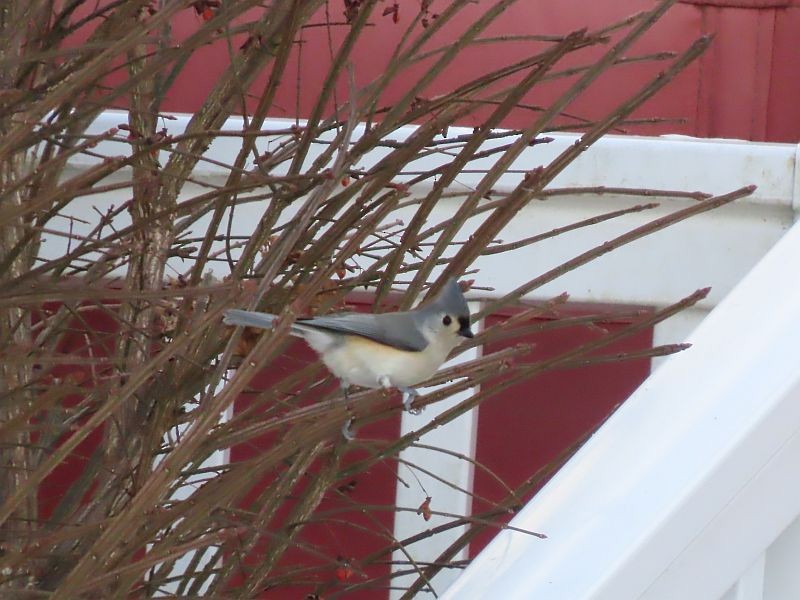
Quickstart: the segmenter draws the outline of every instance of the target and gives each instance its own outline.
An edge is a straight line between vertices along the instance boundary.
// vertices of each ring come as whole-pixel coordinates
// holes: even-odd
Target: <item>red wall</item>
[[[384,586],[377,590],[370,586],[353,590],[348,588],[364,583],[367,578],[388,577],[390,570],[390,555],[376,564],[362,565],[361,559],[389,545],[394,526],[394,507],[397,481],[395,460],[391,457],[379,462],[362,473],[338,483],[338,492],[329,494],[315,511],[313,522],[306,525],[295,543],[287,551],[274,571],[274,575],[301,567],[308,569],[303,578],[294,576],[293,581],[304,580],[303,584],[282,586],[264,591],[259,597],[266,599],[303,598],[316,592],[321,585],[325,591],[321,595],[344,591],[346,597],[355,600],[368,600],[387,597]],[[234,407],[235,412],[246,410],[250,405],[254,394],[271,388],[301,368],[318,361],[316,353],[300,340],[290,344],[282,356],[257,376],[249,386],[249,391],[238,398]],[[400,434],[400,420],[398,412],[395,418],[360,427],[354,432],[358,441],[347,445],[342,461],[343,465],[367,459],[372,453],[372,443],[396,440]],[[272,445],[275,435],[264,435],[231,447],[230,462],[238,462],[256,457]],[[255,482],[239,508],[256,512],[260,509],[259,496],[274,483],[276,473]],[[271,531],[280,531],[293,507],[292,498],[288,498],[271,523]],[[272,539],[265,535],[241,567],[257,562],[270,545]],[[328,378],[318,393],[321,397],[339,386],[323,367],[317,378]],[[353,572],[339,569],[344,560],[350,563]],[[319,382],[315,380],[302,382],[301,388]],[[366,309],[368,305],[361,303],[350,309]],[[308,471],[313,472],[319,468],[317,460]],[[240,579],[231,582],[235,590]],[[299,484],[300,491],[306,485],[302,480]]]
[[[678,4],[627,54],[631,56],[657,51],[685,49],[695,38],[708,33],[716,36],[710,51],[643,107],[634,117],[686,118],[686,123],[643,124],[626,127],[627,132],[642,134],[680,133],[706,137],[722,137],[789,142],[800,142],[800,78],[797,73],[800,65],[796,44],[800,25],[800,0],[688,0]],[[505,12],[486,35],[519,34],[563,34],[585,26],[598,27],[653,6],[652,0],[559,0],[524,0]],[[314,104],[329,62],[328,36],[325,28],[310,28],[302,33],[302,52],[295,52],[271,114],[277,117],[307,116]],[[400,3],[399,24],[378,10],[354,58],[357,85],[364,85],[381,72],[401,35],[404,24],[412,18],[416,3]],[[221,43],[201,50],[168,96],[165,110],[192,112],[202,103],[214,80],[228,65],[227,46]],[[590,119],[599,117],[657,73],[658,65],[632,64],[620,68],[592,86],[590,91],[567,108],[568,112]],[[503,47],[483,46],[465,51],[453,69],[443,75],[427,93],[431,96],[448,91],[471,75],[528,55],[541,45],[531,42],[516,42]],[[427,66],[423,64],[400,77],[384,99],[387,105],[407,88],[409,82]],[[186,10],[174,27],[179,38],[195,30],[202,21],[192,10]],[[544,105],[567,83],[563,80],[542,87],[525,102]],[[486,8],[483,2],[470,5],[451,32],[452,37]],[[504,125],[519,126],[530,120],[531,112],[519,109]],[[596,54],[593,50],[571,58],[569,65],[590,64]],[[342,21],[342,2],[330,1],[330,20]],[[264,76],[253,86],[250,110],[265,81]],[[332,28],[333,45],[344,37],[343,26]],[[338,89],[338,99],[345,98],[348,92],[343,82]],[[576,120],[564,118],[562,124],[575,124]],[[323,12],[317,18],[324,23]]]
[[[69,323],[69,333],[64,335],[56,351],[57,355],[72,356],[79,360],[113,356],[118,336],[118,324],[114,318],[101,309],[91,309],[82,305],[80,318],[74,318]],[[49,519],[73,484],[84,471],[96,449],[102,440],[104,426],[100,426],[87,436],[66,459],[59,464],[44,480],[38,489],[39,517],[43,520]],[[93,378],[103,379],[110,367],[83,363],[70,364],[65,361],[60,364],[54,364],[51,369],[43,366],[43,384],[51,387],[47,393],[55,393],[55,398],[65,408],[75,407],[84,399],[84,395],[94,384]],[[52,442],[57,446],[72,434],[67,434],[54,441],[46,437],[49,428],[43,427],[42,432],[34,433],[34,443],[43,444],[48,452]],[[58,303],[48,303],[41,309],[53,314],[58,308]],[[76,420],[75,427],[82,425],[92,413],[90,409],[82,418]],[[84,496],[83,502],[89,502],[94,489],[92,484]],[[39,321],[39,314],[34,311],[33,322]],[[35,424],[40,425],[41,416],[37,415]],[[87,322],[92,327],[91,331],[86,328]],[[69,517],[62,518],[69,523]]]
[[[580,443],[590,434],[646,379],[650,372],[650,361],[641,359],[585,366],[576,369],[551,371],[510,388],[482,403],[478,409],[476,461],[513,488],[519,486],[539,470],[544,475],[528,495],[520,499],[521,503],[530,499],[550,477],[569,453],[564,453],[572,446]],[[520,362],[531,363],[554,357],[609,333],[613,334],[622,330],[631,321],[613,317],[599,326],[578,326],[552,329],[532,334],[525,338],[491,344],[484,349],[485,353],[494,352],[521,342],[533,344],[533,351]],[[493,503],[501,501],[508,493],[483,469],[475,469],[473,515],[490,509]],[[606,355],[652,347],[652,329],[646,329],[617,342],[596,354]],[[489,528],[470,545],[470,555],[474,556],[496,535],[496,530]],[[598,313],[597,309],[566,308],[559,311],[566,317]],[[505,319],[508,314],[496,314],[487,319],[487,327]],[[543,325],[552,324],[555,319],[542,317],[533,321]]]

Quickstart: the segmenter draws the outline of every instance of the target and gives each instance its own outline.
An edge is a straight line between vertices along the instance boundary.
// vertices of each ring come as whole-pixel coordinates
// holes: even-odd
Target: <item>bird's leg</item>
[[[403,394],[402,398],[403,406],[405,410],[414,415],[418,415],[422,412],[423,408],[415,408],[411,406],[414,400],[419,394],[414,388],[408,387],[398,388]],[[385,375],[377,379],[382,388],[387,389],[395,386],[391,382],[388,376]]]
[[[349,384],[346,380],[340,380],[340,386],[342,390],[345,402],[345,407],[349,416],[342,426],[341,429],[342,436],[348,441],[355,439],[355,434],[352,428],[355,419],[352,413],[349,403],[349,396],[348,392]]]
[[[342,435],[346,441],[350,441],[354,440],[356,436],[352,426],[354,422],[354,417],[349,417],[342,426],[340,430]]]
[[[413,401],[420,395],[415,389],[410,387],[400,388],[400,390],[403,394],[403,408],[413,415],[418,415],[423,411],[424,407],[417,408],[412,406]]]

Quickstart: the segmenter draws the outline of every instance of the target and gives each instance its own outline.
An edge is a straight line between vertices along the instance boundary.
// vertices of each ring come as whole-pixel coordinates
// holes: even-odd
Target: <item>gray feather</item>
[[[272,328],[273,323],[277,315],[266,313],[256,312],[234,309],[228,309],[224,315],[223,322],[227,325],[235,325],[252,327],[266,329]]]
[[[450,279],[437,297],[423,307],[410,311],[378,314],[358,313],[342,313],[316,317],[298,319],[291,329],[292,334],[302,336],[304,332],[317,331],[356,335],[408,351],[423,351],[429,344],[422,332],[420,326],[429,316],[441,312],[469,319],[469,308],[456,280]],[[233,309],[226,311],[224,317],[224,324],[270,329],[277,316],[272,314]]]
[[[357,335],[399,348],[411,351],[423,351],[427,345],[427,341],[415,325],[413,315],[407,312],[401,313],[389,313],[376,315],[359,313],[342,313],[306,319],[299,319],[292,327],[291,333],[302,336],[305,330]],[[225,312],[223,320],[224,324],[270,329],[277,316],[273,314],[231,309]]]
[[[424,311],[435,312],[439,311],[444,312],[456,317],[470,317],[468,305],[457,281],[455,278],[449,278],[447,282],[437,296],[430,303],[426,303],[420,310]]]
[[[354,313],[344,313],[299,320],[297,325],[310,326],[318,329],[361,336],[400,349],[411,351],[422,351],[427,347],[428,342],[419,329],[412,312],[397,312],[378,314]]]

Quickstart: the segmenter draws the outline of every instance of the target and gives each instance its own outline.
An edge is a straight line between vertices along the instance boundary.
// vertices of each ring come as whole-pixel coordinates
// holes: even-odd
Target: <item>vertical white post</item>
[[[398,473],[400,480],[397,487],[396,507],[416,509],[430,496],[430,508],[433,513],[428,522],[413,510],[396,512],[394,534],[400,540],[454,520],[454,516],[470,514],[473,471],[472,463],[453,454],[474,458],[477,418],[477,409],[468,412],[453,421],[420,437],[420,443],[448,450],[454,454],[414,447],[402,451],[399,456]],[[409,554],[421,569],[433,560],[464,532],[464,527],[458,527],[447,532],[438,534],[393,554],[394,571],[413,571],[414,567],[409,560]],[[428,407],[419,416],[404,412],[401,423],[401,435],[416,430],[429,422],[433,418],[473,394],[474,389],[456,395],[448,400]],[[460,570],[445,569],[430,583],[438,595],[460,575]],[[479,357],[479,348],[473,348],[461,354],[447,365],[468,361]],[[393,588],[402,588],[416,581],[417,573],[393,579]],[[403,589],[393,589],[390,598],[400,598]],[[433,594],[421,592],[417,598],[434,598]],[[435,476],[428,475],[412,467],[418,465]],[[466,559],[466,552],[462,551],[463,556],[456,556],[455,560]],[[470,308],[474,313],[477,306]]]

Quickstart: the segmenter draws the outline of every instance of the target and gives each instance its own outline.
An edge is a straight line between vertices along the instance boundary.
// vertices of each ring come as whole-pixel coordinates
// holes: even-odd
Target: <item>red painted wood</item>
[[[794,7],[776,12],[773,52],[771,65],[770,90],[768,102],[765,110],[766,116],[766,140],[774,141],[799,142],[800,138],[800,54],[798,48],[798,37],[800,33],[800,7],[795,0]]]
[[[702,34],[715,35],[711,50],[635,113],[634,118],[686,119],[685,123],[638,124],[625,127],[626,132],[648,135],[667,133],[789,142],[800,141],[800,105],[798,99],[800,60],[797,50],[800,5],[797,0],[686,0],[677,4],[626,56],[669,50],[681,51]],[[653,6],[652,0],[560,0],[526,0],[511,6],[485,35],[564,34],[585,27],[596,28]],[[305,117],[310,114],[331,61],[329,42],[336,49],[345,36],[341,2],[331,0],[327,17],[323,10],[315,18],[315,23],[336,22],[329,35],[324,26],[305,29],[276,95],[271,117]],[[231,47],[237,53],[247,37],[235,36],[230,49],[225,40],[199,49],[167,94],[163,107],[166,112],[194,112],[201,106],[217,78],[229,68]],[[620,68],[593,83],[589,91],[572,103],[558,123],[580,130],[580,119],[598,119],[659,73],[660,65],[633,63]],[[400,3],[399,24],[377,11],[352,57],[357,87],[364,86],[382,73],[405,27],[414,16],[416,3]],[[446,93],[476,74],[522,58],[544,46],[534,41],[466,48],[457,61],[420,95],[426,97]],[[431,66],[430,59],[401,72],[380,103],[389,107]],[[546,105],[565,89],[570,80],[560,79],[542,85],[523,102],[530,105]],[[191,8],[181,12],[171,25],[178,41],[184,40],[200,27],[202,20]],[[485,10],[484,3],[474,3],[447,29],[440,43],[453,39]],[[260,75],[251,89],[245,106],[236,106],[233,112],[252,111],[266,83],[266,74]],[[586,49],[567,59],[565,66],[589,65],[597,59],[600,49]],[[525,126],[537,113],[520,107],[502,125],[509,127]],[[341,103],[349,95],[345,76],[337,84],[336,99]],[[484,113],[464,120],[463,125],[474,125]],[[112,86],[125,75],[120,72],[107,82]],[[76,45],[87,36],[75,36]]]
[[[267,598],[303,597],[315,591],[316,584],[331,584],[335,590],[363,582],[366,576],[379,577],[389,575],[388,555],[385,562],[376,566],[365,566],[360,563],[361,559],[387,545],[393,528],[396,478],[394,461],[386,460],[374,466],[368,472],[338,483],[346,493],[329,495],[315,511],[315,515],[329,515],[325,518],[314,517],[315,522],[306,526],[275,569],[274,574],[301,566],[309,569],[303,585],[286,585],[264,592],[258,597]],[[284,356],[270,367],[273,373],[261,373],[251,385],[254,391],[268,388],[282,378],[274,369],[289,374],[301,363],[314,362],[316,357],[302,342],[292,345]],[[374,440],[395,440],[399,435],[399,418],[362,427],[357,432],[358,439],[363,442]],[[230,457],[232,463],[247,460],[267,452],[275,437],[266,435],[232,447]],[[253,487],[241,503],[239,508],[256,512],[260,509],[259,495],[275,483],[274,477],[268,476],[253,482]],[[272,540],[265,534],[241,568],[253,565],[269,550]],[[353,576],[345,582],[338,582],[336,570],[339,556],[352,562]],[[367,458],[369,453],[356,442],[343,458],[343,465]],[[385,590],[379,593],[370,588],[347,592],[347,597],[366,600],[378,597],[387,597]],[[274,519],[272,531],[276,531],[275,524],[284,524],[296,503],[289,497]],[[249,407],[248,397],[244,395],[236,402],[235,412]],[[362,512],[359,508],[361,504],[373,507],[383,506],[386,510]],[[306,487],[311,478],[307,476],[293,492],[298,493]],[[312,464],[309,474],[321,469],[324,458]],[[232,592],[240,581],[238,577],[232,584]],[[327,391],[337,385],[331,381]]]
[[[504,391],[499,396],[483,402],[479,408],[477,435],[476,460],[513,488],[519,485],[539,469],[548,469],[563,451],[597,428],[638,386],[650,374],[649,360],[636,360],[583,367],[566,371],[551,371]],[[520,362],[529,363],[553,357],[603,335],[603,330],[596,327],[579,326],[539,332],[524,338],[489,345],[485,350],[487,354],[521,342],[535,344],[532,353]],[[508,494],[496,480],[481,469],[475,469],[473,514],[489,509],[503,498]],[[602,350],[600,355],[652,347],[652,330],[647,329]],[[470,555],[474,557],[497,532],[489,528],[470,545]],[[602,327],[612,333],[620,331],[627,323],[623,320],[613,319]],[[596,309],[566,309],[565,314],[598,314]],[[494,315],[487,320],[489,327],[502,319],[504,315]],[[535,319],[534,323],[552,323],[552,318]],[[532,493],[519,500],[525,501],[532,497]],[[501,384],[504,376],[500,374],[497,380]]]
[[[378,565],[367,566],[360,563],[363,558],[390,544],[394,523],[394,507],[397,479],[394,459],[386,459],[371,467],[367,472],[339,482],[343,494],[332,493],[324,499],[314,514],[329,516],[306,526],[294,546],[289,548],[273,574],[302,566],[309,570],[302,585],[286,585],[261,593],[259,597],[267,599],[302,598],[314,592],[317,585],[332,585],[325,594],[344,591],[346,597],[358,600],[371,600],[388,597],[389,554]],[[283,355],[255,378],[250,387],[250,392],[238,398],[233,409],[235,413],[245,410],[251,405],[252,394],[270,388],[302,367],[319,362],[316,355],[302,340],[289,344]],[[365,459],[371,454],[365,445],[396,440],[401,432],[399,411],[396,417],[359,428],[356,432],[358,442],[349,445],[341,463],[348,464]],[[275,435],[265,435],[231,447],[230,462],[246,461],[267,451],[275,439]],[[273,475],[257,479],[240,505],[242,509],[257,512],[260,507],[257,497],[276,481]],[[337,383],[321,366],[314,381],[304,382],[304,386],[326,379],[317,398],[339,388]],[[265,535],[247,559],[242,569],[254,564],[269,550],[271,539]],[[290,497],[273,520],[272,531],[287,519],[295,504]],[[339,581],[336,570],[342,564],[341,558],[351,562],[352,574],[346,581]],[[382,584],[348,591],[347,586],[356,586],[367,579],[383,577]],[[327,458],[322,457],[308,471],[316,472]],[[361,511],[361,505],[386,508]],[[365,310],[369,305],[361,303],[351,308]],[[232,592],[240,581],[240,577],[233,581]],[[310,477],[294,492],[304,489]]]
[[[736,10],[710,7],[703,9],[704,30],[716,33],[714,43],[708,53],[701,59],[703,75],[700,81],[701,113],[698,124],[700,128],[699,133],[709,137],[724,137],[755,140],[765,140],[767,136],[767,107],[770,95],[771,67],[774,49],[773,33],[776,16],[774,10]]]
[[[599,27],[651,7],[649,0],[618,0],[614,2],[587,3],[580,0],[564,0],[556,5],[546,0],[529,0],[511,6],[487,32],[485,36],[538,34],[563,35],[584,27]],[[277,117],[309,116],[320,91],[325,74],[331,61],[328,36],[324,28],[312,28],[302,34],[302,49],[290,58],[287,74],[278,90],[271,115]],[[500,64],[520,60],[546,46],[538,42],[514,42],[499,46],[494,45],[466,48],[453,66],[441,74],[421,96],[432,97],[446,93],[480,73],[487,72]],[[230,64],[227,45],[221,42],[215,46],[204,48],[180,77],[165,101],[165,110],[193,112],[199,108],[217,78]],[[404,27],[414,17],[413,8],[402,6],[398,25],[379,13],[373,18],[374,26],[366,30],[353,57],[357,86],[363,86],[381,74],[401,37]],[[592,85],[592,91],[566,109],[568,114],[587,119],[597,118],[637,91],[642,84],[656,76],[660,69],[657,65],[629,64]],[[629,55],[686,47],[699,33],[694,8],[676,7]],[[681,118],[692,112],[696,94],[678,85],[668,94],[660,94],[634,117]],[[432,63],[425,61],[403,72],[381,101],[381,105],[389,106],[406,92],[411,82],[423,75]],[[440,43],[454,39],[486,9],[477,3],[468,6],[445,32],[453,32],[440,37]],[[533,105],[547,104],[565,89],[570,80],[560,79],[544,85],[523,102]],[[590,49],[578,53],[564,62],[564,68],[592,64],[603,49]],[[175,31],[179,37],[189,35],[199,24],[199,18],[187,10],[181,17]],[[508,127],[524,126],[538,113],[520,108],[503,124]],[[253,86],[247,109],[252,110],[268,78],[262,74]],[[643,125],[629,128],[633,133],[656,133],[664,130],[664,126]],[[334,49],[344,37],[346,30],[340,26],[331,30]],[[693,133],[690,125],[671,123],[666,130],[682,133]],[[348,87],[343,77],[337,88],[337,99],[347,99]],[[463,125],[475,125],[489,109],[463,120]],[[564,116],[559,123],[578,128],[580,119]],[[342,22],[336,3],[331,3],[330,20]],[[232,46],[237,49],[245,38],[239,35]],[[325,23],[325,14],[317,15],[318,22]]]
[[[74,318],[67,325],[68,332],[62,338],[55,353],[86,359],[113,356],[118,330],[116,321],[101,309],[87,310],[85,306],[80,318]],[[39,518],[45,521],[50,518],[68,490],[84,471],[92,455],[102,440],[104,426],[100,426],[90,433],[65,460],[60,463],[43,481],[38,490],[38,502]],[[78,390],[85,389],[87,394],[92,388],[93,376],[102,377],[106,375],[107,367],[97,366],[93,369],[87,364],[57,364],[41,373],[43,380],[50,386],[67,385],[76,390],[61,399],[64,407],[76,406],[85,396]],[[52,313],[59,307],[56,303],[46,303],[42,309]],[[90,502],[94,485],[83,497],[83,503]],[[66,434],[56,441],[56,447],[68,439],[70,434]],[[76,427],[82,425],[89,417],[90,413],[75,423]],[[33,323],[37,322],[40,316],[38,311],[33,311]],[[41,443],[41,436],[34,434],[33,443]]]
[[[796,0],[677,0],[681,3],[702,6],[722,7],[733,8],[786,8],[796,3]]]

